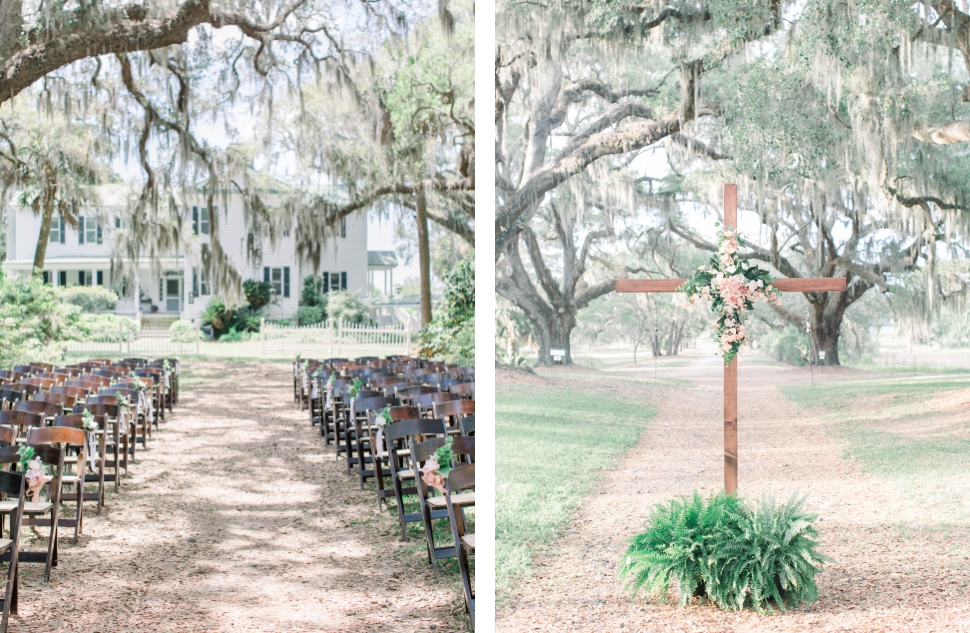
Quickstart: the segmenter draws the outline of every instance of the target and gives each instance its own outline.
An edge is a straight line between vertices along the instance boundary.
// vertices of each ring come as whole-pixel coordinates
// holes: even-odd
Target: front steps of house
[[[169,330],[172,323],[179,320],[179,315],[169,315],[147,314],[143,313],[141,319],[142,323],[141,324],[142,329],[148,329]]]

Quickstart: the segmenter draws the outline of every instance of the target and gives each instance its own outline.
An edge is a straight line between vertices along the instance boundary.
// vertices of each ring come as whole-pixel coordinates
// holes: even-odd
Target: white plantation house
[[[132,190],[122,185],[107,185],[99,189],[99,206],[79,215],[77,227],[71,227],[56,215],[52,224],[43,273],[45,281],[56,286],[95,285],[113,289],[120,297],[115,313],[133,316],[157,311],[161,315],[191,319],[199,315],[219,290],[210,283],[200,265],[202,245],[210,240],[210,218],[202,198],[190,202],[182,214],[185,222],[191,221],[192,236],[184,253],[173,252],[160,258],[154,267],[146,256],[137,263],[138,274],[135,279],[112,278],[112,233],[121,226],[120,215]],[[298,261],[292,231],[285,232],[274,248],[266,237],[260,245],[261,261],[258,267],[247,262],[248,236],[244,222],[242,200],[236,193],[225,198],[219,196],[220,203],[228,198],[228,208],[217,207],[220,243],[243,278],[271,282],[276,301],[263,310],[268,319],[291,318],[297,310],[304,277],[313,273],[312,265]],[[368,296],[375,271],[387,276],[397,263],[393,252],[376,252],[370,255],[367,250],[367,218],[365,214],[355,214],[345,218],[335,238],[328,239],[322,248],[318,274],[324,279],[327,291],[348,290]],[[40,216],[12,201],[6,205],[7,225],[7,260],[2,263],[7,275],[30,276],[41,223]]]

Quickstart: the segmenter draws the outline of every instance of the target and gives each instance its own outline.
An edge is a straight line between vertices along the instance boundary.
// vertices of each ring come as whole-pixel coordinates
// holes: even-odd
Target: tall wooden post
[[[737,421],[738,417],[737,394],[738,376],[737,371],[738,361],[736,357],[730,364],[724,366],[724,483],[727,494],[733,494],[737,491],[738,479],[738,432]],[[737,231],[737,184],[727,184],[724,188],[724,225]]]

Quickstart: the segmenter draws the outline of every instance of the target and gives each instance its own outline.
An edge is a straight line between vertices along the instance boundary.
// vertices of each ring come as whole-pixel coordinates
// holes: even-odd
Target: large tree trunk
[[[420,187],[417,192],[416,209],[419,254],[420,284],[421,322],[424,326],[432,320],[430,265],[430,256],[429,233],[426,196],[424,189]]]
[[[41,226],[35,251],[32,274],[34,276],[41,276],[43,272],[45,262],[47,246],[49,242],[51,224],[54,211],[53,199],[47,200],[45,198]]]
[[[826,313],[819,319],[812,318],[812,328],[815,346],[815,357],[812,362],[819,365],[840,365],[838,344],[841,333],[840,329],[844,311],[834,311]],[[819,359],[818,352],[825,352],[825,359]]]
[[[575,312],[563,310],[552,314],[544,323],[537,323],[540,341],[540,347],[537,365],[550,365],[554,363],[551,349],[564,350],[565,354],[561,362],[565,364],[572,364],[570,340],[571,333],[576,326]]]

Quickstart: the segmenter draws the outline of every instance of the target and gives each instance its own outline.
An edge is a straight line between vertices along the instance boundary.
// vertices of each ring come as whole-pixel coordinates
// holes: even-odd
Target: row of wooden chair
[[[393,497],[403,538],[409,541],[408,524],[422,523],[430,562],[437,578],[439,560],[457,558],[461,576],[466,609],[474,627],[474,597],[468,560],[475,555],[475,534],[467,529],[466,512],[474,507],[475,433],[474,369],[397,356],[384,359],[373,358],[310,360],[294,360],[294,401],[309,412],[310,425],[319,427],[325,446],[332,446],[336,458],[345,460],[348,475],[356,475],[362,490],[373,480],[380,510]],[[450,494],[439,494],[421,478],[421,468],[451,437],[453,466],[446,483]],[[453,544],[443,545],[436,542],[434,524],[443,518],[449,522]],[[407,499],[417,497],[417,510],[407,511]],[[386,408],[391,422],[377,425]]]
[[[52,568],[58,565],[59,528],[72,527],[75,545],[83,529],[85,501],[94,501],[99,515],[106,501],[105,482],[113,482],[116,493],[139,444],[145,447],[167,408],[170,412],[178,400],[178,359],[164,359],[154,362],[133,358],[115,362],[101,358],[59,368],[40,362],[0,371],[0,537],[5,524],[9,524],[8,539],[0,538],[0,560],[9,563],[0,633],[5,633],[10,613],[17,613],[19,565],[23,563],[45,564],[44,580],[49,582]],[[15,471],[21,461],[20,446],[32,447],[35,458],[50,471],[50,481],[44,485],[44,499],[36,502],[25,499],[25,473]],[[25,551],[19,547],[22,526],[47,526],[47,550]],[[122,432],[120,396],[135,404],[128,432]],[[84,412],[91,413],[98,429],[92,433],[84,429]],[[74,518],[60,515],[63,502],[74,502]]]

